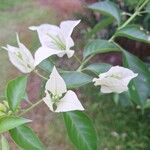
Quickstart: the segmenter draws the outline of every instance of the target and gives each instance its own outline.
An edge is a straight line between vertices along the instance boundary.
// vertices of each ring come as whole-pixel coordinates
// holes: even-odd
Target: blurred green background
[[[95,125],[95,127],[98,133],[98,150],[150,150],[150,127],[149,125],[150,121],[150,117],[148,112],[142,115],[140,111],[136,108],[124,107],[115,104],[113,100],[112,95],[104,96],[99,94],[99,90],[90,86],[81,88],[82,93],[81,97],[86,108],[88,108],[86,111],[92,119]],[[21,40],[33,53],[38,47],[39,43],[36,33],[29,31],[28,27],[32,25],[38,25],[44,23],[58,24],[62,20],[67,19],[74,18],[76,12],[84,13],[82,6],[86,3],[81,0],[64,0],[63,2],[58,0],[0,0],[0,46],[4,46],[7,44],[16,45],[16,38],[15,33],[18,32]],[[47,107],[43,103],[43,106],[36,109],[28,115],[34,121],[31,125],[45,144],[48,150],[73,150],[74,148],[68,139],[65,129],[63,125],[63,120],[61,114],[55,114],[50,112]],[[8,80],[12,79],[16,76],[22,74],[9,62],[6,50],[0,50],[0,71],[1,69],[0,78],[0,95],[3,96],[4,94],[4,90]],[[39,79],[33,75],[30,78],[31,83],[30,84],[29,91],[32,98],[32,94],[37,94],[32,88],[37,85],[41,86]],[[10,139],[11,146],[11,150],[17,150],[17,148]],[[79,55],[83,51],[79,51]],[[34,99],[39,98],[35,96]],[[82,36],[81,39],[77,39],[82,41]],[[84,43],[80,44],[84,46]]]

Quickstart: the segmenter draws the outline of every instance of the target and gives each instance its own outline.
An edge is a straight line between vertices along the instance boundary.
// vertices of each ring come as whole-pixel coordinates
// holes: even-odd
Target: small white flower
[[[41,45],[41,47],[36,51],[35,56],[35,65],[37,65],[45,59],[52,55],[56,55],[59,57],[63,57],[66,53],[68,57],[68,58],[72,57],[74,53],[74,50],[70,50],[70,48],[74,46],[74,43],[72,37],[71,39],[71,35],[73,31],[73,30],[80,22],[80,20],[75,21],[69,20],[68,21],[64,21],[60,23],[60,27],[58,26],[47,24],[43,24],[39,26],[32,26],[28,28],[32,30],[37,30],[39,38]]]
[[[7,47],[1,47],[7,50],[8,52],[9,59],[14,66],[18,68],[21,72],[25,73],[29,73],[34,70],[35,66],[34,68],[34,59],[31,53],[25,46],[25,45],[22,44],[19,39],[18,34],[17,35],[17,39],[18,47],[14,47],[14,46],[7,45]]]
[[[119,138],[119,134],[115,131],[114,131],[110,133],[112,134],[111,135],[116,138]]]
[[[140,27],[140,30],[143,31],[144,31],[144,29],[141,25]]]
[[[101,87],[101,92],[104,93],[110,93],[114,92],[117,93],[121,93],[128,90],[128,85],[131,79],[135,78],[138,74],[136,74],[132,71],[129,69],[123,67],[117,66],[113,66],[115,67],[111,67],[111,68],[108,72],[100,74],[99,77],[100,78],[94,78],[93,81],[95,86],[96,86],[100,85]]]
[[[150,36],[148,36],[148,41],[150,41]]]
[[[61,76],[60,76],[55,67],[54,67],[51,74],[50,73],[50,77],[46,84],[45,89],[46,96],[43,99],[44,101],[47,105],[51,111],[58,112],[64,112],[78,110],[84,110],[83,106],[82,105],[77,97],[77,96],[74,91],[68,90],[68,92],[66,86],[65,82]]]

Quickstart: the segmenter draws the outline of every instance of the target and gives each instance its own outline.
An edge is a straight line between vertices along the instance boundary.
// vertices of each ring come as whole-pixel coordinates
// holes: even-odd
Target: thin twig
[[[47,80],[49,79],[43,76],[43,75],[38,72],[38,70],[35,70],[34,73],[37,74],[37,75],[45,80]]]
[[[43,102],[43,99],[40,100],[25,110],[20,114],[18,115],[21,116],[22,116],[34,108],[42,102]]]
[[[78,56],[74,54],[74,58],[81,64],[82,64],[82,62],[78,57]]]

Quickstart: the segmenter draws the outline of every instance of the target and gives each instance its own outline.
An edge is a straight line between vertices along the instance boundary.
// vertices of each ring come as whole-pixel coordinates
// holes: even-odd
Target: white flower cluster
[[[17,34],[17,39],[18,47],[7,45],[7,47],[2,47],[8,51],[9,59],[13,65],[17,67],[21,72],[25,73],[29,73],[33,71],[37,65],[38,65],[44,60],[49,57],[53,55],[57,55],[58,57],[62,57],[66,54],[70,59],[74,54],[74,50],[70,50],[74,45],[73,39],[71,37],[73,30],[80,22],[80,20],[74,21],[69,20],[67,21],[60,22],[60,26],[58,26],[47,24],[43,24],[39,26],[32,26],[28,28],[31,30],[36,30],[41,44],[41,46],[35,53],[34,58],[31,53],[25,46],[25,45],[20,42],[18,35]],[[46,84],[45,89],[46,96],[42,99],[47,105],[51,111],[58,112],[63,112],[77,110],[85,110],[76,95],[72,90],[67,90],[65,82],[58,72],[54,66],[51,74],[49,79]],[[132,71],[126,68],[118,66],[113,66],[108,72],[100,74],[98,78],[94,78],[93,81],[95,86],[101,85],[101,93],[110,93],[114,92],[117,93],[121,93],[128,90],[128,85],[131,79],[135,78],[137,75]]]
[[[19,39],[18,35],[17,34],[17,39],[18,47],[7,45],[7,47],[2,47],[8,51],[9,59],[15,67],[16,66],[21,72],[25,73],[29,73],[34,70],[37,65],[44,60],[49,57],[53,55],[57,55],[59,57],[63,57],[66,53],[68,57],[68,58],[72,57],[74,53],[74,50],[70,50],[70,48],[74,46],[74,43],[72,38],[71,37],[74,27],[80,23],[80,20],[74,21],[68,20],[70,21],[65,21],[61,22],[60,27],[58,26],[47,24],[43,24],[39,26],[33,26],[29,27],[29,29],[37,31],[41,45],[41,47],[35,52],[34,59],[31,53],[25,46],[25,45],[20,42]]]
[[[111,93],[113,92],[117,93],[121,93],[128,90],[128,85],[131,79],[135,78],[138,74],[136,74],[131,70],[123,67],[117,66],[113,66],[115,67],[111,67],[110,70],[105,73],[100,74],[99,77],[100,78],[94,78],[93,81],[95,86],[96,86],[100,85],[101,87],[101,92],[104,93]]]

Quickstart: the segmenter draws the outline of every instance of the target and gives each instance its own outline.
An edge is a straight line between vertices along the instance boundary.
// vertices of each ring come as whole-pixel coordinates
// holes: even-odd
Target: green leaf
[[[150,1],[145,8],[145,11],[149,13],[150,13]]]
[[[131,99],[133,102],[143,107],[144,106],[147,99],[150,95],[150,73],[147,66],[146,68],[146,66],[140,59],[126,51],[123,51],[124,66],[132,70],[136,73],[138,73],[138,76],[130,82],[129,87],[129,91]]]
[[[54,66],[50,61],[49,59],[45,59],[47,60],[42,61],[39,66],[41,69],[48,73],[52,73],[51,72]]]
[[[71,112],[67,112],[63,113],[63,115],[65,123],[67,129],[68,135],[73,144],[75,145],[78,150],[97,150],[97,138],[95,130],[91,121],[83,112],[75,111]]]
[[[2,135],[1,136],[1,150],[9,150],[9,145],[6,138]]]
[[[67,71],[66,73],[65,71],[62,75],[63,79],[64,79],[67,86],[67,87],[72,89],[73,88],[77,88],[87,84],[91,82],[92,82],[92,77],[91,77],[88,75],[84,73],[75,71]]]
[[[98,21],[100,22],[96,24],[93,29],[91,29],[87,34],[88,39],[89,38],[93,35],[94,35],[99,31],[106,27],[107,26],[112,23],[113,19],[111,17],[107,17],[109,18],[106,18],[102,20]]]
[[[120,94],[119,95],[119,102],[121,105],[121,106],[125,107],[134,106],[133,103],[134,102],[130,99],[130,95],[129,91],[125,91],[127,92],[124,92]]]
[[[111,67],[112,65],[104,63],[93,63],[95,64],[91,64],[85,68],[84,69],[84,70],[88,70],[98,75],[101,73],[107,72]]]
[[[84,59],[89,56],[92,55],[103,53],[111,52],[116,51],[120,51],[120,49],[114,44],[106,40],[96,39],[98,40],[95,40],[87,44],[84,49],[83,55]]]
[[[97,2],[93,4],[88,6],[88,8],[94,10],[98,11],[103,14],[106,15],[113,17],[117,22],[119,25],[121,22],[121,11],[117,6],[115,3],[108,1],[103,1],[101,2]]]
[[[45,150],[45,147],[44,146],[35,133],[28,127],[24,125],[22,125],[9,131],[11,136],[17,145],[23,149],[28,150]]]
[[[31,122],[32,121],[24,118],[23,118],[11,116],[7,116],[0,118],[0,133],[6,132],[7,131],[16,127],[26,123]]]
[[[150,44],[149,37],[149,36],[144,29],[137,25],[129,25],[119,30],[115,33],[115,37],[124,37],[134,40],[141,42],[148,43]]]
[[[12,111],[16,111],[17,108],[21,101],[25,95],[26,91],[27,77],[25,76],[20,76],[22,77],[17,77],[16,79],[9,81],[8,85],[7,86],[6,92],[7,98],[9,104],[9,108],[10,107]]]

